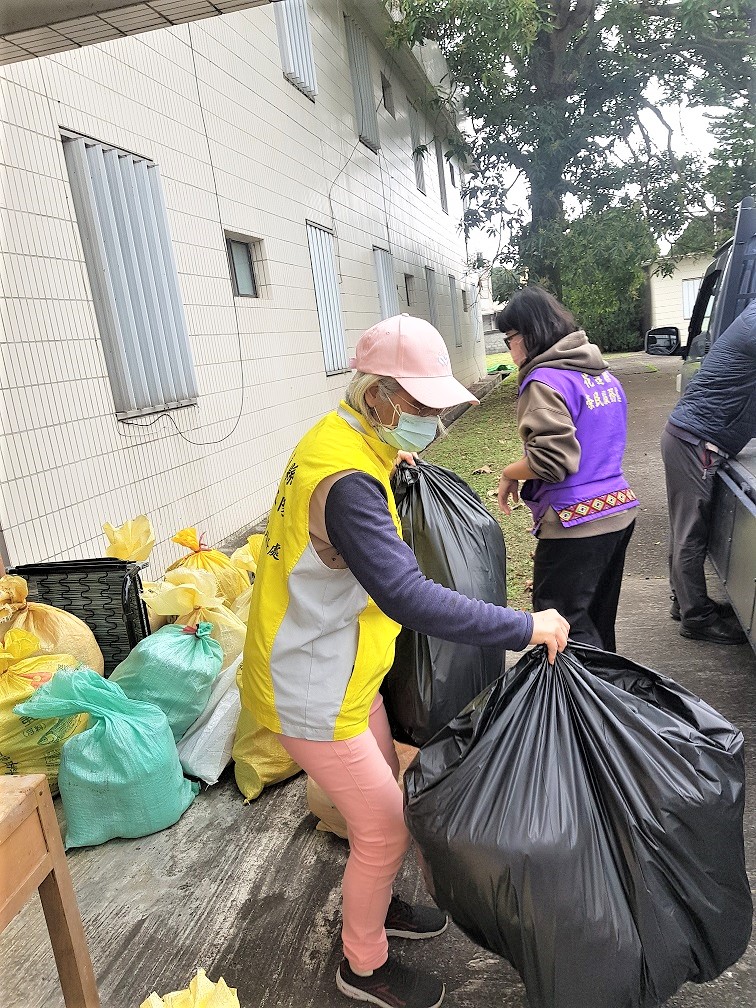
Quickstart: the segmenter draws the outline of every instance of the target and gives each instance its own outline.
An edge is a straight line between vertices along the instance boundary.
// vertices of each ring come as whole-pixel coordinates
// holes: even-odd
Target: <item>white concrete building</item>
[[[486,373],[474,279],[465,275],[458,165],[446,158],[453,123],[424,112],[432,54],[389,51],[382,42],[391,21],[380,0],[282,0],[271,4],[10,65],[0,70],[0,117],[3,121],[1,364],[3,490],[0,517],[7,564],[103,555],[101,524],[148,513],[156,530],[155,572],[184,552],[168,540],[181,527],[195,524],[212,544],[265,516],[290,449],[303,432],[337,402],[350,376],[346,366],[360,332],[381,317],[405,310],[435,322],[447,342],[456,376],[468,385]]]
[[[703,276],[712,258],[710,254],[691,254],[683,257],[679,260],[673,273],[667,276],[660,274],[653,263],[648,267],[649,279],[649,297],[651,320],[650,328],[673,326],[678,328],[682,346],[687,344],[688,328],[692,310]]]

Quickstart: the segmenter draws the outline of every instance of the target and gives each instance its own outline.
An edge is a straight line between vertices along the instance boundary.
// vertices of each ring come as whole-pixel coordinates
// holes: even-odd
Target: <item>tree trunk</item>
[[[530,180],[530,198],[531,222],[521,248],[521,257],[528,272],[529,282],[539,283],[548,288],[557,298],[562,299],[562,289],[560,263],[560,254],[564,225],[564,213],[562,199],[563,166],[552,166],[546,173],[539,173],[539,178]]]

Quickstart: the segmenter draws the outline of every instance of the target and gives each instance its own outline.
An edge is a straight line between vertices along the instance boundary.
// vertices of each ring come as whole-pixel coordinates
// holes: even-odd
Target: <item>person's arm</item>
[[[557,483],[578,471],[581,455],[581,448],[576,436],[576,429],[572,418],[562,397],[548,386],[537,381],[531,381],[523,391],[518,411],[520,416],[519,429],[526,453],[524,458],[505,467],[498,488],[498,501],[500,509],[507,515],[511,514],[510,497],[514,505],[519,499],[519,480],[540,479],[549,483]]]
[[[357,580],[386,615],[407,627],[427,635],[455,642],[484,646],[501,646],[520,651],[530,642],[534,632],[533,617],[528,613],[470,598],[427,579],[420,570],[413,552],[398,536],[389,512],[384,489],[377,480],[363,473],[352,473],[338,480],[329,491],[325,507],[325,522],[329,540],[338,551]]]

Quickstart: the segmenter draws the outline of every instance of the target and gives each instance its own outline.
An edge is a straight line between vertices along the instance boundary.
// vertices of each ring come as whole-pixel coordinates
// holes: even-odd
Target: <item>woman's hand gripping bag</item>
[[[471,488],[454,472],[420,460],[416,466],[400,463],[391,481],[402,526],[402,537],[415,554],[420,569],[427,578],[470,597],[503,606],[507,605],[506,582],[506,550],[500,527]],[[461,711],[474,697],[503,673],[505,652],[502,647],[482,647],[444,641],[403,628],[397,638],[394,662],[381,687],[395,738],[421,746]]]
[[[233,605],[238,596],[250,586],[249,577],[235,565],[225,554],[204,545],[195,528],[187,528],[178,532],[171,541],[190,549],[191,553],[172,564],[167,570],[171,571],[180,568],[209,572],[216,578],[217,590],[229,606]]]
[[[179,741],[188,729],[203,712],[210,698],[212,687],[223,664],[223,653],[219,644],[210,637],[212,627],[211,623],[203,622],[196,626],[167,625],[140,641],[111,674],[110,681],[117,682],[129,698],[154,704],[166,715],[175,740]]]
[[[0,576],[0,643],[4,641],[8,632],[13,629],[23,630],[38,638],[38,653],[50,655],[72,655],[75,659],[74,664],[84,664],[102,675],[104,671],[103,656],[92,631],[81,619],[66,611],[49,605],[28,600],[28,584],[24,578],[14,575]]]
[[[39,642],[35,636],[23,630],[11,629],[5,636],[5,643],[0,649],[0,774],[23,774],[46,773],[53,795],[57,790],[57,777],[62,746],[66,739],[84,730],[88,722],[87,714],[78,714],[41,720],[17,715],[14,711],[15,706],[30,698],[38,688],[51,679],[62,666],[78,666],[78,660],[71,654],[39,655]]]
[[[228,609],[223,599],[217,595],[217,582],[213,575],[205,571],[179,568],[166,573],[164,580],[144,589],[142,597],[149,611],[174,618],[178,626],[195,626],[206,621],[212,625],[211,637],[221,645],[223,653],[222,669],[228,668],[239,656],[243,649],[246,632],[246,625]]]
[[[718,976],[741,956],[748,944],[753,916],[743,846],[744,769],[742,734],[718,713],[672,680],[614,654],[575,645],[549,665],[543,646],[532,650],[426,745],[405,774],[405,819],[421,853],[426,880],[436,901],[475,942],[505,957],[521,973],[531,1008],[657,1008],[687,981],[702,983]]]
[[[69,739],[63,747],[59,772],[59,787],[66,818],[66,848],[100,844],[115,837],[131,838],[144,836],[174,825],[191,804],[200,787],[184,778],[172,733],[165,714],[152,704],[129,699],[117,683],[101,678],[87,668],[61,670],[27,701],[16,708],[16,713],[26,717],[65,717],[86,712],[90,717],[90,726],[80,734]]]

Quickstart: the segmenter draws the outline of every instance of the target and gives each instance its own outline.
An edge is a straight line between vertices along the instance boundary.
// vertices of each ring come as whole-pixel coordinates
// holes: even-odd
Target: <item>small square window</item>
[[[259,258],[259,242],[253,241],[245,241],[234,238],[227,237],[227,248],[232,281],[235,296],[256,298],[260,297],[260,289],[254,261]]]
[[[463,311],[468,313],[469,309],[469,297],[468,290],[463,286],[461,291],[462,297],[462,301]]]
[[[414,306],[416,303],[416,287],[415,276],[412,274],[404,274],[406,301],[408,306]]]
[[[380,76],[382,92],[382,97],[384,108],[394,119],[396,116],[392,85],[388,78],[382,72]]]

